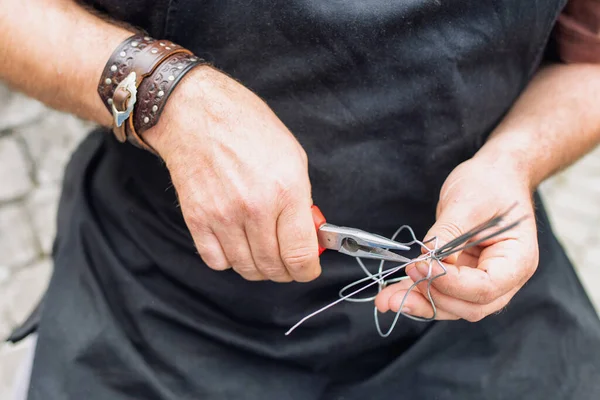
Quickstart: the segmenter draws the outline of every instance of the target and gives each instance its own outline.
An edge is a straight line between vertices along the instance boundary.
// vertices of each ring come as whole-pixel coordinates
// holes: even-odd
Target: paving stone
[[[0,131],[2,131],[22,125],[32,121],[38,118],[46,112],[47,108],[43,104],[24,95],[10,90],[4,85],[0,83]]]
[[[7,298],[6,305],[7,308],[6,313],[10,322],[14,327],[26,319],[37,304],[44,292],[48,284],[52,270],[52,264],[50,259],[46,258],[30,266],[17,270],[13,275],[10,282],[4,291]]]
[[[598,288],[600,281],[600,246],[595,246],[591,247],[587,247],[584,258],[578,269],[578,273],[584,286],[596,308],[597,311],[600,312],[600,291]]]
[[[576,192],[580,195],[588,198],[597,203],[600,203],[600,172],[595,174],[572,174],[569,178],[569,183],[568,188],[574,192]],[[598,167],[598,171],[600,171],[600,167]],[[598,215],[600,215],[600,211],[598,211]]]
[[[93,125],[70,115],[55,111],[51,111],[37,122],[15,130],[14,133],[25,140],[27,147],[34,162],[37,179],[40,184],[52,183],[57,184],[62,181],[65,166],[70,158],[73,151],[89,131]]]
[[[3,265],[10,267],[25,265],[31,262],[38,257],[39,251],[37,243],[24,206],[17,204],[12,204],[0,207],[0,253]]]
[[[2,392],[1,381],[2,377],[1,372],[1,367],[3,363],[2,358],[3,355],[2,350],[2,344],[5,339],[10,335],[11,331],[10,325],[4,316],[0,315],[0,399],[4,399],[4,397],[2,397]]]
[[[1,289],[2,285],[6,283],[9,279],[11,275],[10,269],[6,266],[0,265],[0,287]]]
[[[32,221],[34,232],[41,246],[44,255],[50,255],[56,232],[56,214],[60,193],[60,187],[57,185],[47,185],[35,189],[28,197],[25,204]]]
[[[542,183],[538,188],[538,190],[543,200],[552,197],[552,196],[559,187],[559,186],[556,181],[557,180],[549,179],[543,182]]]
[[[0,139],[0,202],[14,199],[24,195],[32,188],[32,183],[29,173],[31,167],[28,163],[17,141],[12,137],[8,136]]]
[[[574,171],[577,168],[583,173],[595,174],[596,176],[598,173],[598,169],[600,169],[600,144],[594,150],[590,152],[577,162],[574,166]]]
[[[11,326],[10,319],[7,312],[8,306],[8,297],[6,294],[6,289],[10,281],[11,275],[10,269],[6,266],[0,266],[0,341],[7,337],[11,330]],[[0,399],[4,398],[0,396]]]
[[[27,370],[26,366],[32,361],[33,340],[29,338],[15,345],[6,343],[0,345],[0,399],[5,400],[10,400],[14,398],[15,392],[15,383],[23,374],[27,374]]]
[[[552,211],[553,217],[557,218],[564,215],[576,223],[587,226],[586,231],[593,229],[589,222],[596,220],[599,214],[600,204],[600,200],[597,195],[587,194],[581,190],[575,190],[570,186],[563,190],[559,190],[550,198],[546,199],[546,203]]]
[[[600,282],[600,246],[594,245],[596,246],[591,246],[587,248],[586,254],[585,256],[585,260],[582,266],[582,269],[591,269],[598,273],[598,282]],[[600,290],[599,293],[600,295]]]
[[[598,227],[589,222],[595,218],[594,214],[591,215],[568,208],[564,208],[556,205],[554,201],[549,201],[547,209],[554,233],[562,240],[577,243],[581,245],[586,245],[596,233]]]

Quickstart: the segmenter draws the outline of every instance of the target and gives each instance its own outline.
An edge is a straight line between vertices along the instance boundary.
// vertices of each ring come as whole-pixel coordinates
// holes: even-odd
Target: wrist
[[[169,165],[173,150],[180,148],[186,143],[190,141],[189,134],[190,130],[180,128],[182,120],[186,118],[187,109],[190,105],[194,108],[193,113],[196,115],[204,113],[205,107],[198,103],[198,99],[205,99],[210,96],[207,83],[214,81],[214,75],[219,73],[208,65],[199,65],[183,77],[166,102],[160,120],[153,126],[144,132],[144,141]],[[202,133],[203,129],[194,129],[193,134],[197,136]]]
[[[532,148],[525,135],[516,134],[509,137],[492,135],[485,145],[476,153],[473,159],[476,163],[480,164],[485,168],[500,172],[513,178],[519,185],[527,190],[531,193],[536,189],[540,182],[535,167],[535,159],[530,149]]]

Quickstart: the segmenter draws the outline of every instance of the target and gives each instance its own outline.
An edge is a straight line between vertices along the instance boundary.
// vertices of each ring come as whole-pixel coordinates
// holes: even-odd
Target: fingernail
[[[407,307],[403,307],[402,310],[403,313],[410,314],[412,312],[411,308]]]

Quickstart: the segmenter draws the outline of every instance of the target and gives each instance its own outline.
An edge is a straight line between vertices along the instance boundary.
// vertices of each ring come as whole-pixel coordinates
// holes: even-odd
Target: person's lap
[[[67,398],[109,399],[253,399],[344,400],[381,399],[511,399],[516,398],[549,399],[597,398],[600,394],[600,383],[597,379],[600,369],[600,338],[598,324],[586,310],[577,310],[578,303],[565,307],[566,299],[532,296],[516,296],[506,311],[475,324],[464,322],[440,322],[433,324],[419,340],[387,366],[366,379],[342,383],[332,379],[328,372],[311,371],[287,362],[259,357],[201,337],[195,341],[196,348],[189,351],[185,358],[193,358],[194,382],[182,379],[177,383],[177,359],[170,360],[171,364],[157,360],[143,360],[152,371],[143,376],[132,376],[116,358],[112,364],[94,365],[94,360],[62,360],[58,362],[76,362],[80,371],[74,374],[68,366],[58,374],[40,370],[33,380],[32,399],[53,399],[44,395],[44,388],[49,375],[62,381]],[[359,358],[346,368],[357,369],[363,368]],[[556,276],[557,286],[565,280],[566,276]],[[98,358],[107,355],[93,352]],[[63,341],[69,341],[69,336],[63,336]],[[79,379],[86,384],[79,387]],[[99,385],[97,391],[89,390]],[[150,332],[158,336],[162,332]],[[60,348],[66,344],[56,343]],[[172,343],[174,349],[179,343]]]
[[[31,380],[30,399],[52,400],[65,398],[98,400],[161,399],[292,399],[296,400],[363,399],[507,399],[511,398],[546,399],[596,398],[600,396],[600,382],[595,378],[600,371],[600,323],[567,258],[551,233],[543,208],[538,216],[540,230],[540,265],[536,274],[504,310],[477,323],[444,321],[423,325],[401,318],[399,330],[409,326],[419,329],[419,337],[380,339],[373,326],[370,346],[364,346],[365,335],[354,340],[352,326],[372,326],[372,308],[363,306],[343,337],[345,331],[309,328],[312,344],[338,338],[344,344],[311,358],[311,350],[297,336],[287,337],[263,321],[261,310],[256,310],[256,319],[235,320],[238,316],[219,309],[219,302],[229,301],[225,292],[221,298],[206,298],[156,272],[156,268],[141,260],[143,253],[128,236],[128,228],[110,230],[111,237],[107,238],[107,225],[97,228],[84,216],[99,212],[87,203],[66,201],[61,207],[59,235],[54,255],[56,266],[38,329],[38,342]],[[85,174],[74,173],[81,156],[76,155],[67,174],[66,197],[76,198],[84,185],[77,183],[69,173],[81,180]],[[195,307],[178,294],[179,289],[199,303],[197,313],[186,314],[185,307]],[[279,298],[270,298],[274,308],[287,305]],[[84,146],[97,146],[96,139],[90,139]],[[109,274],[115,264],[119,274]],[[118,218],[105,223],[119,225]]]

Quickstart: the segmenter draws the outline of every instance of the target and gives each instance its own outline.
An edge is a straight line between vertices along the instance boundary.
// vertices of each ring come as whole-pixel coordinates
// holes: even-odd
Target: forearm
[[[102,103],[96,90],[103,69],[112,52],[131,32],[94,16],[71,0],[3,0],[0,12],[0,80],[53,108],[75,114],[81,117],[107,126],[111,126],[111,116]]]
[[[554,65],[544,68],[539,72],[503,121],[475,157],[491,160],[494,165],[510,164],[520,172],[533,190],[545,179],[574,162],[591,150],[600,142],[600,66],[591,64],[574,64],[570,65]]]

